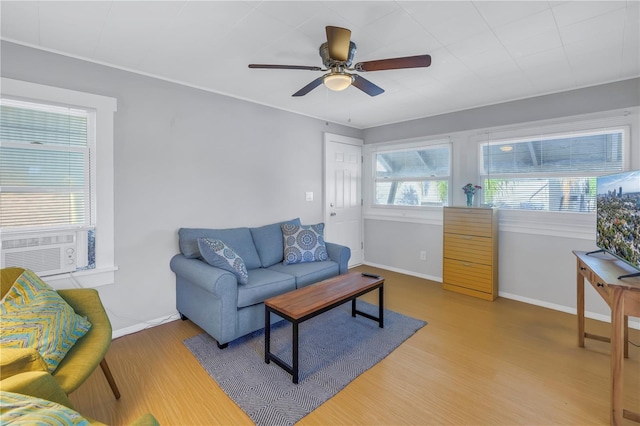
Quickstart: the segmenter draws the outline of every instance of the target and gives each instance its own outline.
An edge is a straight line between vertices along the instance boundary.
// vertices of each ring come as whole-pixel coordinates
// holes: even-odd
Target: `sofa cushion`
[[[238,307],[244,307],[253,305],[260,303],[269,298],[296,289],[295,277],[277,271],[261,268],[257,269],[248,270],[249,275],[248,284],[238,287]]]
[[[315,225],[305,225],[283,224],[282,229],[284,241],[284,264],[290,264],[320,261],[325,261],[329,259],[326,248],[323,235],[324,223],[320,223]]]
[[[323,261],[285,265],[283,262],[270,267],[269,270],[280,272],[294,276],[296,280],[296,287],[299,288],[339,275],[339,264],[331,260]]]
[[[18,278],[0,302],[0,313],[2,317],[2,327],[0,327],[0,348],[22,348],[29,347],[36,348],[47,366],[49,373],[53,372],[78,339],[85,335],[92,325],[89,321],[75,313],[72,307],[67,304],[54,289],[45,283],[33,272],[26,269]]]
[[[198,245],[201,255],[205,261],[211,265],[233,273],[240,284],[247,284],[248,276],[247,270],[243,259],[230,247],[220,240],[214,240],[200,237],[198,240]]]
[[[281,222],[250,229],[257,251],[261,260],[261,267],[266,268],[275,264],[283,261],[284,244],[282,226],[283,224],[300,225],[300,219],[296,218],[289,221]]]
[[[211,239],[217,239],[222,241],[233,249],[244,261],[247,269],[253,269],[261,267],[260,259],[256,250],[249,228],[243,227],[241,228],[217,229],[191,228],[181,228],[178,233],[180,249],[183,255],[188,258],[201,258],[197,240],[201,237]]]

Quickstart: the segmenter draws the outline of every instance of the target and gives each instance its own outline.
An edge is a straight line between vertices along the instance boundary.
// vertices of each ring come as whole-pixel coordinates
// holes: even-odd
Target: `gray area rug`
[[[292,425],[336,394],[358,376],[383,359],[427,323],[386,309],[384,310],[384,329],[379,328],[378,323],[361,316],[351,317],[349,302],[299,325],[299,359],[300,365],[299,384],[292,384],[292,376],[272,362],[268,365],[264,361],[264,329],[255,332],[229,343],[225,350],[218,349],[215,340],[205,333],[186,339],[184,343],[208,373],[219,385],[251,418],[258,425]],[[271,351],[289,364],[291,360],[292,327],[286,320],[271,327]],[[376,316],[378,307],[363,301],[358,301],[358,309]]]

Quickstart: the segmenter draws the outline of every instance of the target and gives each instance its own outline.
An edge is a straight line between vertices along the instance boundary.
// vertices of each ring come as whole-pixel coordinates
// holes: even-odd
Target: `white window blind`
[[[440,206],[448,204],[448,200],[450,172],[450,144],[441,144],[405,149],[396,149],[374,153],[375,169],[374,201],[376,205],[423,206]]]
[[[73,227],[89,227],[94,226],[91,209],[90,157],[93,144],[92,111],[2,98],[0,105],[0,227],[4,230],[21,228],[38,229]]]
[[[624,166],[625,145],[628,131],[625,127],[570,134],[550,135],[534,138],[494,141],[481,144],[480,166],[483,185],[482,195],[485,203],[504,209],[512,209],[583,212],[594,212],[596,200],[596,176],[622,171]]]

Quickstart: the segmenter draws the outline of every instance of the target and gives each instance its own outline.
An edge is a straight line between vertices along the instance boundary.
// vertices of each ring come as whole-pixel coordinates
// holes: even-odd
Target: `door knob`
[[[336,213],[335,212],[331,212],[330,215],[331,216],[336,216]]]

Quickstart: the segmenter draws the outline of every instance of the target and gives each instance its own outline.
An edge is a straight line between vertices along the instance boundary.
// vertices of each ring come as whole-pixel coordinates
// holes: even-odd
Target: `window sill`
[[[115,273],[118,269],[118,266],[113,266],[73,272],[42,277],[45,282],[46,282],[56,289],[79,288],[94,288],[112,284],[115,282]]]
[[[595,240],[596,220],[595,213],[546,212],[534,211],[525,211],[499,210],[499,225],[500,231],[559,237],[575,238],[587,240]]]
[[[499,231],[508,232],[581,239],[595,241],[595,213],[546,212],[536,211],[499,210]],[[421,208],[413,209],[391,208],[369,208],[364,214],[364,220],[390,221],[434,225],[442,226],[442,208]]]
[[[364,213],[364,219],[375,220],[415,223],[435,225],[442,225],[442,207],[419,207],[407,208],[396,206],[377,206],[368,208]]]

